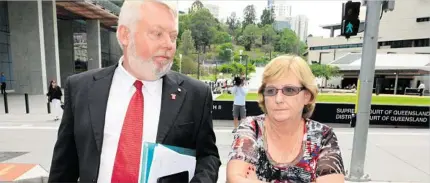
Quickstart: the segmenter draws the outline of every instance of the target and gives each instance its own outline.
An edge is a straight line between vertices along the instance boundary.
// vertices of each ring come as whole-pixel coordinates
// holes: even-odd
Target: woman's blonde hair
[[[263,112],[267,114],[263,92],[268,82],[285,78],[290,71],[298,78],[300,82],[311,95],[311,99],[310,103],[304,106],[302,116],[304,118],[310,118],[314,110],[315,106],[315,100],[317,96],[318,92],[315,77],[312,72],[307,62],[302,59],[301,57],[292,55],[283,55],[275,58],[270,61],[266,66],[264,70],[263,75],[262,83],[258,91],[259,105]]]

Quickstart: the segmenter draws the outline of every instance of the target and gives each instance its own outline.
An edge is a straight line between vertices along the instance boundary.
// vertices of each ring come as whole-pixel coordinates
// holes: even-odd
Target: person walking
[[[169,1],[139,0],[141,1],[126,0],[123,4],[118,18],[117,37],[123,55],[116,64],[108,67],[86,71],[67,78],[64,85],[64,114],[58,132],[58,137],[54,147],[51,164],[48,183],[67,182],[90,182],[139,183],[142,177],[140,173],[144,170],[145,159],[144,142],[161,144],[195,150],[195,172],[189,175],[182,173],[170,175],[158,182],[175,182],[216,183],[218,179],[218,174],[221,164],[212,119],[212,106],[213,100],[210,87],[202,82],[180,73],[171,70],[176,50],[176,42],[178,35],[178,20],[179,16],[176,6],[176,2]]]
[[[59,116],[63,115],[62,114],[62,110],[61,106],[62,104],[61,100],[62,94],[61,87],[57,85],[56,81],[54,80],[53,79],[50,83],[47,96],[52,108],[55,116],[54,120],[56,121],[60,119]]]
[[[246,106],[245,108],[246,100],[246,95],[248,91],[245,87],[245,85],[246,81],[243,79],[239,77],[235,77],[234,80],[234,85],[232,89],[232,93],[234,96],[233,110],[234,128],[232,132],[233,133],[235,133],[239,124],[239,116],[241,120],[246,118]]]
[[[5,94],[6,92],[6,78],[3,72],[2,72],[0,77],[1,87],[1,94]]]
[[[425,84],[423,83],[421,83],[418,87],[420,97],[421,96],[423,96],[425,88]]]

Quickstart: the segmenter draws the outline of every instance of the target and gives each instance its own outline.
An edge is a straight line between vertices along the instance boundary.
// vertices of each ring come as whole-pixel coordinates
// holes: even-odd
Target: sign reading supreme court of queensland
[[[403,106],[381,105],[372,105],[372,108],[370,112],[370,124],[381,125],[402,125],[413,126],[430,127],[430,107],[422,106]],[[318,103],[317,103],[315,109],[312,119],[324,123],[350,123],[351,116],[354,112],[354,104]],[[232,120],[232,101],[214,101],[213,106],[213,119],[228,120]],[[247,102],[246,106],[247,112],[247,116],[250,116],[262,114],[257,102]]]

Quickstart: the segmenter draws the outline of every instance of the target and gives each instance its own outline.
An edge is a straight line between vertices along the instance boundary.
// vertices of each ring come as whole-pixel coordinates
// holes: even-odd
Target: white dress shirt
[[[112,173],[121,131],[129,103],[136,90],[133,84],[137,79],[127,72],[122,65],[122,58],[121,58],[118,66],[115,71],[110,89],[106,112],[103,143],[102,148],[98,181],[100,183],[106,183],[111,182]],[[158,129],[159,119],[161,106],[162,84],[162,79],[150,82],[148,81],[142,81],[143,85],[142,90],[144,98],[144,112],[143,139],[141,140],[148,142],[155,142]]]

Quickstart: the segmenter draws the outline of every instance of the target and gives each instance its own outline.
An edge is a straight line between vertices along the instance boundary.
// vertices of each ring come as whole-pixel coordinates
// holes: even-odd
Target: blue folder
[[[195,150],[174,146],[160,144],[148,142],[144,142],[143,146],[143,150],[141,162],[142,165],[141,170],[141,178],[140,183],[149,183],[148,180],[154,155],[154,151],[157,146],[163,146],[183,155],[194,156],[195,158],[196,154]]]

